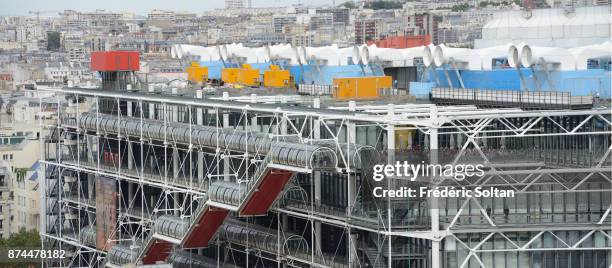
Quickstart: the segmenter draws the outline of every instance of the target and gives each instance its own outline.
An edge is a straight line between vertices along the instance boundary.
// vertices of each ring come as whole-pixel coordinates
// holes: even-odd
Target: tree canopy
[[[41,247],[41,240],[38,231],[32,230],[28,231],[23,228],[18,232],[7,239],[0,239],[0,247],[13,248],[31,248],[35,249]]]
[[[339,7],[343,7],[345,8],[352,9],[356,8],[356,4],[352,1],[349,1],[345,2],[339,5]]]
[[[54,51],[58,51],[60,48],[61,47],[60,34],[59,32],[48,32],[47,35],[47,50]]]
[[[384,9],[401,9],[403,6],[403,4],[398,2],[390,1],[375,1],[371,2],[367,2],[365,6],[366,8],[370,8],[375,10]]]

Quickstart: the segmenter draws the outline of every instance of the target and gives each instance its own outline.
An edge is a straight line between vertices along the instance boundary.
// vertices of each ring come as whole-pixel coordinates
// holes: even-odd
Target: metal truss
[[[298,267],[362,267],[367,262],[380,268],[409,263],[424,267],[453,267],[444,259],[445,251],[440,247],[452,245],[468,253],[456,262],[461,267],[472,265],[491,267],[483,255],[503,252],[612,251],[611,202],[611,113],[609,109],[534,111],[515,109],[479,109],[473,106],[438,106],[430,104],[359,104],[354,102],[322,108],[318,98],[308,108],[297,98],[273,99],[265,98],[265,104],[252,97],[238,100],[195,98],[81,89],[52,89],[58,96],[58,107],[61,95],[74,96],[74,113],[59,114],[57,122],[45,127],[59,131],[55,151],[44,155],[46,165],[56,167],[57,185],[45,185],[47,191],[57,191],[58,223],[48,222],[51,217],[44,219],[45,226],[55,226],[61,231],[45,230],[46,235],[52,243],[71,247],[76,262],[102,265],[108,248],[86,244],[82,238],[85,227],[97,225],[93,215],[101,209],[84,186],[100,177],[109,178],[119,185],[116,223],[107,240],[108,245],[125,243],[133,245],[145,243],[156,219],[165,214],[187,219],[194,215],[195,205],[207,194],[213,182],[226,180],[248,185],[254,178],[255,171],[265,163],[266,153],[257,146],[246,144],[241,151],[229,144],[205,146],[191,136],[192,129],[202,125],[215,127],[219,131],[231,130],[233,136],[248,138],[264,133],[271,141],[324,146],[333,152],[335,161],[333,168],[319,171],[308,166],[291,168],[304,179],[294,178],[275,202],[265,227],[253,217],[239,222],[247,229],[260,231],[245,236],[244,240],[235,239],[234,228],[219,232],[212,248],[217,248],[217,262],[220,266],[237,254],[245,255],[247,263],[265,266],[272,262]],[[390,198],[368,205],[372,197],[366,182],[362,153],[378,151],[383,162],[393,162],[399,152],[415,152],[453,164],[469,161],[486,163],[486,175],[458,181],[440,177],[434,182],[440,186],[481,187],[503,187],[515,190],[518,195],[535,197],[548,196],[552,205],[557,197],[596,196],[602,210],[573,221],[568,220],[570,205],[564,205],[562,212],[543,206],[534,211],[515,206],[512,217],[502,208],[486,200],[470,198],[456,202],[453,209],[438,207],[438,200],[418,204],[421,214],[410,224],[398,222],[393,218],[403,208]],[[82,111],[99,118],[112,115],[119,122],[136,119],[142,124],[162,121],[164,129],[159,139],[149,138],[150,133],[134,133],[124,125],[111,131],[103,125],[90,130],[82,127]],[[322,177],[325,173],[345,178],[346,199],[343,207],[326,206],[323,201]],[[341,230],[335,251],[322,248],[322,224]],[[178,122],[188,128],[186,139],[171,135],[165,130]],[[396,148],[396,133],[410,130],[412,137],[406,148]],[[255,241],[264,236],[275,237],[277,242],[262,246]],[[406,257],[402,247],[406,243],[420,245]],[[89,110],[80,109],[80,97],[87,99]],[[306,223],[297,229],[288,223],[300,219]],[[115,107],[109,111],[100,111],[103,101]],[[115,153],[104,162],[104,152]],[[373,248],[369,251],[363,248],[366,240]],[[476,234],[480,238],[478,243],[470,241]],[[160,198],[148,198],[154,191]],[[117,109],[126,103],[127,111]],[[577,214],[582,208],[571,207]],[[124,184],[130,190],[120,191]]]

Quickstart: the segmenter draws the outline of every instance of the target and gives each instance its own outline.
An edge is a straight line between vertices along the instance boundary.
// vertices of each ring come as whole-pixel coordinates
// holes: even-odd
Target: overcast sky
[[[67,9],[72,9],[82,11],[90,11],[98,9],[104,9],[114,11],[128,11],[143,15],[149,11],[155,9],[166,9],[178,11],[188,11],[200,14],[203,11],[224,7],[224,0],[20,0],[0,0],[0,15],[27,15],[29,11],[51,11],[40,16],[48,16],[57,15],[57,12]],[[253,7],[285,6],[300,3],[307,5],[331,5],[334,0],[252,0]],[[346,0],[336,0],[336,5],[343,2]]]

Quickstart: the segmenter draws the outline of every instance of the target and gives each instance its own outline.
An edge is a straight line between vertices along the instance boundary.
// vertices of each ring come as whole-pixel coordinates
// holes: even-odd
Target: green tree
[[[463,3],[465,4],[460,4],[452,6],[451,10],[454,12],[460,12],[468,10],[470,6],[469,4]]]
[[[27,168],[15,168],[15,170],[16,178],[18,182],[22,182],[25,178],[29,169]]]
[[[48,32],[47,35],[47,50],[52,51],[57,51],[61,48],[60,34],[59,32]]]
[[[370,8],[375,10],[386,9],[399,9],[403,7],[402,3],[395,2],[389,1],[373,1],[375,2],[371,2],[367,3],[365,7]]]
[[[350,9],[355,9],[356,7],[355,3],[352,1],[349,1],[345,2],[339,5],[339,7],[342,7]]]
[[[7,239],[0,239],[0,246],[3,250],[18,249],[42,249],[41,239],[38,231],[33,230],[27,231],[23,227],[18,233],[14,234]],[[41,267],[40,260],[31,260],[23,259],[19,261],[10,260],[3,255],[0,259],[0,267],[7,268],[24,268]]]
[[[19,232],[11,236],[7,239],[0,239],[0,247],[13,248],[31,248],[36,249],[41,248],[41,240],[38,231],[34,230],[27,231],[25,228],[21,228]]]

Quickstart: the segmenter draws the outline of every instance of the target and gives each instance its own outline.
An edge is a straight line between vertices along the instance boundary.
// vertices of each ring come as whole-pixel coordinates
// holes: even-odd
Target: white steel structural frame
[[[433,154],[438,147],[438,137],[442,135],[455,135],[465,137],[465,143],[457,144],[456,163],[470,146],[487,161],[481,145],[483,140],[495,138],[509,138],[569,136],[593,136],[610,135],[610,111],[606,109],[579,110],[525,111],[514,109],[478,109],[472,106],[460,106],[440,107],[428,104],[372,105],[357,106],[354,102],[342,107],[331,107],[327,109],[305,109],[280,106],[276,108],[254,103],[240,103],[225,101],[197,101],[186,98],[154,96],[74,89],[52,89],[59,94],[81,96],[97,99],[108,98],[136,103],[141,110],[139,119],[143,120],[143,106],[155,103],[164,106],[164,122],[168,122],[167,106],[182,105],[212,112],[216,117],[216,123],[225,123],[226,119],[222,110],[234,111],[244,116],[238,121],[244,124],[243,131],[246,135],[258,125],[246,118],[273,117],[269,127],[277,127],[275,138],[294,136],[306,143],[333,142],[338,152],[337,172],[354,173],[351,157],[351,146],[356,146],[351,129],[342,135],[342,130],[376,125],[386,131],[388,149],[392,151],[394,132],[403,129],[412,129],[429,136],[429,147]],[[280,206],[273,211],[309,220],[313,225],[322,223],[347,228],[349,235],[351,229],[372,231],[388,237],[389,253],[392,254],[390,236],[409,237],[430,240],[434,246],[444,240],[451,240],[468,249],[470,253],[461,263],[462,268],[472,257],[482,267],[487,267],[479,257],[477,253],[508,251],[612,250],[611,246],[581,248],[580,244],[593,235],[601,235],[611,241],[609,220],[611,207],[607,208],[603,216],[592,224],[583,224],[579,226],[560,226],[552,229],[557,231],[570,230],[589,231],[575,243],[570,243],[552,233],[548,226],[510,227],[497,226],[494,219],[488,216],[482,205],[477,200],[466,200],[462,208],[470,201],[480,207],[481,215],[489,224],[485,227],[455,228],[461,209],[446,227],[438,230],[440,217],[431,217],[430,230],[394,230],[390,220],[378,230],[351,223],[349,220],[322,214],[314,209],[313,200],[309,211]],[[556,179],[558,174],[576,174],[582,177],[571,187],[564,186],[563,190],[549,190],[541,192],[580,192],[579,186],[596,174],[611,182],[608,161],[612,147],[604,150],[603,157],[593,166],[555,169],[538,167],[530,167],[520,170],[502,167],[492,167],[481,180],[468,181],[472,186],[485,185],[494,177],[528,174],[523,180],[524,187],[516,189],[524,193],[544,177]],[[73,166],[61,163],[61,155],[59,164],[45,160],[46,164],[138,183],[142,187],[148,185],[167,189],[166,202],[174,201],[172,193],[181,192],[196,198],[203,191],[193,190],[193,173],[190,171],[190,185],[173,185],[166,169],[163,182],[157,183],[145,180],[144,176],[123,174],[120,165],[116,174],[103,171],[99,166],[95,169],[88,169],[81,166],[79,161]],[[244,155],[232,155],[229,148],[218,148],[215,158],[217,168],[220,161],[229,158],[241,159],[245,165],[256,164],[252,159],[262,155],[253,151],[251,159],[248,152]],[[501,235],[511,244],[511,248],[491,250],[480,247],[495,235]],[[555,247],[532,247],[534,240],[546,234],[552,234],[563,246]],[[538,232],[525,246],[513,241],[505,234],[511,232]],[[457,236],[466,233],[486,233],[487,237],[475,246],[471,246]],[[304,133],[306,122],[319,123],[332,139],[320,139],[321,133]],[[567,130],[556,118],[570,116],[585,116],[576,126]],[[540,133],[536,126],[545,120],[562,129],[557,133]],[[581,131],[593,118],[604,122],[603,130]],[[164,139],[163,146],[166,154],[169,146],[173,146],[172,158],[179,160],[175,141]],[[356,245],[348,239],[349,262],[354,266],[359,266],[354,259]],[[435,257],[439,251],[433,250],[432,267],[440,267],[441,257]],[[189,126],[199,120],[200,113],[194,118],[189,108]],[[523,118],[527,120],[522,126],[511,122],[511,118]],[[225,177],[230,175],[227,171],[216,168],[216,176]],[[157,204],[153,212],[158,212],[171,206],[167,204]],[[314,249],[310,260],[300,260],[310,265],[316,265]],[[349,217],[354,197],[349,196],[347,207]],[[195,146],[191,141],[186,146],[189,157]],[[300,172],[313,172],[316,181],[317,172],[305,168]],[[342,142],[344,134],[353,144]],[[74,205],[86,207],[78,198]],[[76,135],[88,136],[77,128]],[[340,129],[330,125],[340,121]],[[138,142],[142,145],[146,142],[141,136]],[[57,238],[75,244],[81,242]],[[119,136],[119,140],[123,139],[129,143],[129,139]],[[601,192],[608,193],[609,189],[603,188]],[[97,251],[84,245],[84,249]],[[392,258],[387,258],[390,267]],[[315,192],[320,191],[315,184]],[[432,215],[438,212],[432,209]]]

